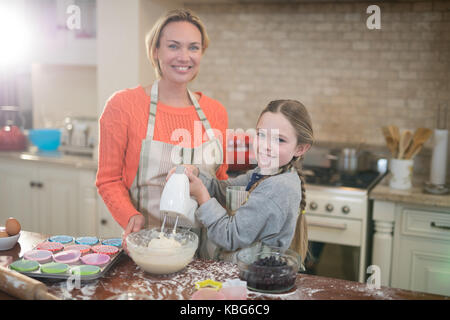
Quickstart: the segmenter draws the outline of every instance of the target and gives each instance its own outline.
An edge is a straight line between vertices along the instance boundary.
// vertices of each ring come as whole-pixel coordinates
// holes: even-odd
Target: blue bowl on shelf
[[[29,130],[28,137],[30,141],[42,151],[53,151],[57,150],[60,145],[61,141],[61,129],[33,129]]]

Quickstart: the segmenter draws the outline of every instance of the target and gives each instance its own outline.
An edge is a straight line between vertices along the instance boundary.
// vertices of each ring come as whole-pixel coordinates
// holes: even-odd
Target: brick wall
[[[193,86],[222,102],[229,112],[230,128],[246,128],[254,126],[260,111],[270,100],[282,98],[298,99],[306,105],[312,116],[316,139],[322,141],[356,144],[361,142],[372,145],[384,145],[384,140],[380,129],[382,125],[394,124],[400,127],[414,129],[421,126],[435,129],[436,109],[440,101],[446,101],[450,110],[450,1],[392,1],[316,3],[299,1],[278,3],[256,2],[225,4],[185,4],[198,14],[206,24],[211,43],[202,62],[201,72]],[[381,10],[381,30],[369,30],[366,25],[367,14],[365,9],[372,4],[377,4]],[[447,124],[450,129],[450,116]]]

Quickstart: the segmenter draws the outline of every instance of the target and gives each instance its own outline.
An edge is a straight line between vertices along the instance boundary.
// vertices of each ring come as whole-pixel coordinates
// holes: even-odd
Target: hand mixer
[[[181,217],[183,223],[191,226],[197,226],[198,224],[195,219],[195,212],[198,207],[198,203],[190,197],[189,180],[185,172],[185,167],[180,165],[176,167],[176,171],[171,176],[167,182],[163,190],[160,202],[160,211],[164,216],[161,228],[161,232],[163,232],[166,222],[168,216],[171,219],[175,219],[173,231],[175,233],[179,218]]]

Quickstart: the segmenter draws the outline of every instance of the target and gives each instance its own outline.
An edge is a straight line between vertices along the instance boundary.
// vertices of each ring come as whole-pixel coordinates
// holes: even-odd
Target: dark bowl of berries
[[[284,249],[277,247],[262,245],[258,245],[240,250],[237,256],[237,262],[240,273],[240,278],[247,282],[248,289],[255,291],[269,293],[282,293],[291,290],[295,285],[297,274],[303,268],[299,254],[289,249]]]

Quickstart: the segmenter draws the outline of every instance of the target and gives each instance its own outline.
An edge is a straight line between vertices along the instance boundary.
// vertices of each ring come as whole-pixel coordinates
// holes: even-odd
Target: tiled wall
[[[320,141],[339,142],[356,144],[362,142],[372,145],[384,145],[384,140],[380,129],[382,125],[394,124],[404,129],[422,127],[435,128],[437,106],[440,101],[446,101],[450,110],[450,1],[392,1],[316,3],[299,1],[274,3],[260,2],[250,2],[221,5],[203,4],[185,4],[198,14],[206,24],[211,43],[202,62],[200,75],[192,86],[221,101],[229,111],[230,128],[246,128],[254,126],[259,112],[270,100],[282,98],[298,99],[306,105],[312,116],[316,139]],[[381,8],[381,30],[369,30],[366,25],[367,7],[375,3]],[[450,129],[450,116],[447,124]]]

